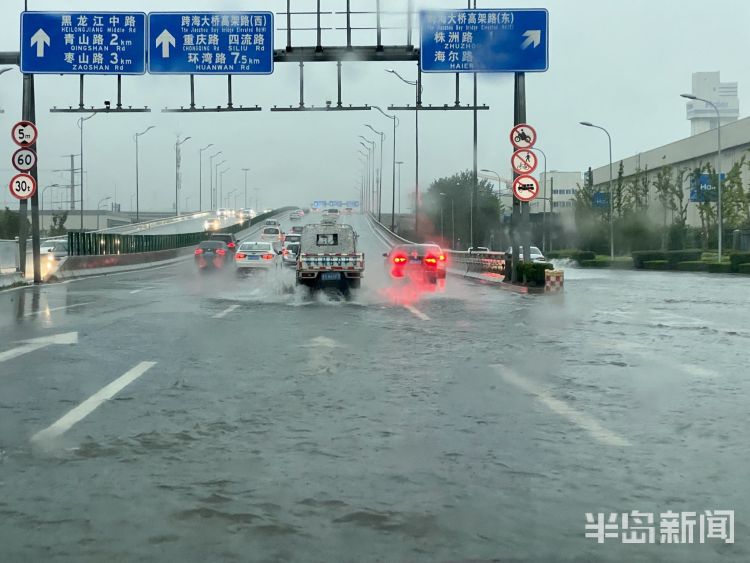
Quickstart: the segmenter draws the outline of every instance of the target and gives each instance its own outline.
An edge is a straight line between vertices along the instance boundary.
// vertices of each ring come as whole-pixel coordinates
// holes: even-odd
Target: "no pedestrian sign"
[[[536,154],[532,150],[526,149],[522,149],[515,152],[512,157],[512,165],[513,171],[517,174],[532,174],[538,165],[538,160]]]

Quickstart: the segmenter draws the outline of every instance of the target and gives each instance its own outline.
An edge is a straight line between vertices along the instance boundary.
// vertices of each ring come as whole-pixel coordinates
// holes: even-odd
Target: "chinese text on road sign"
[[[145,74],[146,17],[144,13],[137,12],[127,13],[105,12],[86,13],[76,12],[23,12],[21,16],[21,71],[25,73],[86,74]]]
[[[271,74],[273,70],[273,14],[269,12],[157,12],[149,14],[149,72],[160,74]]]
[[[548,67],[548,11],[543,9],[515,9],[511,10],[493,9],[467,10],[435,10],[423,11],[420,16],[421,34],[420,65],[423,72],[523,72],[546,71]]]

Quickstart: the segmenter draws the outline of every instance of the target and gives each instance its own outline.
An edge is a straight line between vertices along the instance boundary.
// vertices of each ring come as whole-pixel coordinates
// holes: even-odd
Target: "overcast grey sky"
[[[578,170],[603,164],[607,160],[606,137],[600,132],[577,125],[579,120],[591,120],[611,130],[615,159],[688,136],[689,127],[680,93],[691,90],[691,72],[720,70],[722,80],[739,82],[740,117],[747,115],[741,99],[750,89],[746,24],[750,19],[750,1],[737,0],[544,0],[495,3],[479,0],[478,8],[547,8],[550,13],[550,71],[527,75],[527,119],[539,132],[538,144],[548,155],[550,169]],[[250,167],[249,188],[260,188],[262,208],[286,204],[304,205],[316,199],[355,198],[361,166],[357,157],[359,133],[374,138],[362,124],[369,123],[388,132],[385,155],[384,205],[390,207],[391,122],[375,111],[330,113],[270,113],[271,105],[298,104],[297,64],[277,64],[272,76],[234,77],[234,104],[263,106],[263,112],[208,114],[164,114],[160,109],[189,104],[188,76],[147,76],[123,77],[123,103],[135,106],[147,105],[155,111],[146,114],[98,115],[85,123],[86,208],[95,207],[98,200],[115,194],[125,210],[129,208],[134,189],[135,133],[152,124],[157,128],[141,139],[141,209],[171,209],[174,199],[174,143],[177,135],[193,137],[183,147],[183,197],[189,195],[192,209],[198,200],[198,149],[212,142],[232,169],[225,175],[225,190],[243,187],[243,167]],[[39,128],[40,186],[68,181],[66,175],[50,171],[69,165],[61,155],[78,152],[77,114],[51,114],[51,106],[78,105],[78,76],[36,76],[37,123]],[[422,190],[432,179],[472,167],[472,112],[432,112],[420,114],[420,170]],[[479,114],[479,166],[510,175],[508,133],[513,117],[513,75],[479,75],[479,101],[493,108]],[[416,64],[345,63],[344,68],[343,103],[381,105],[414,103],[414,90],[383,70],[392,66],[409,79],[416,75]],[[30,10],[121,11],[284,10],[285,0],[234,1],[158,0],[29,0]],[[306,65],[305,96],[307,105],[321,105],[336,98],[336,63]],[[414,185],[414,113],[400,112],[401,124],[397,133],[397,158],[405,162],[402,171],[403,202]],[[15,69],[0,76],[0,127],[8,131],[21,114],[21,74]],[[21,0],[1,0],[0,5],[0,51],[18,51]],[[424,75],[424,103],[453,103],[453,75]],[[197,104],[226,104],[226,77],[196,77]],[[116,77],[87,77],[85,103],[99,107],[116,96]],[[13,174],[10,158],[15,146],[8,135],[0,135],[0,169],[8,181]],[[462,8],[463,0],[416,2],[423,7]],[[405,31],[384,31],[384,44],[404,44]],[[343,32],[326,31],[323,45],[345,44]],[[462,76],[462,103],[471,103],[471,75]],[[315,45],[314,32],[297,32],[294,45]],[[355,44],[375,44],[374,32],[362,31],[354,35]],[[294,0],[293,9],[314,10],[316,0]],[[384,9],[405,9],[407,0],[383,0]],[[351,0],[355,10],[374,8],[376,0]],[[323,0],[323,9],[345,9],[345,0]],[[375,24],[373,16],[361,15],[352,20],[355,27]],[[208,193],[208,153],[204,153],[204,201]],[[2,189],[0,205],[16,207],[6,188]],[[383,26],[406,23],[403,16],[389,16]],[[286,34],[276,32],[275,48],[283,48]],[[277,16],[276,27],[283,27],[283,16]],[[311,25],[301,17],[294,25]]]

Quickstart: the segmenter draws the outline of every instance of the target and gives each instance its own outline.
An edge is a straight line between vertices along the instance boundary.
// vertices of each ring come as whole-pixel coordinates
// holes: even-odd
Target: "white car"
[[[535,262],[545,262],[546,259],[538,247],[532,246],[530,254],[531,254],[531,260]],[[523,246],[519,246],[519,258],[524,259],[525,257],[523,249]],[[512,247],[509,247],[506,253],[507,258],[512,258]]]
[[[283,241],[283,236],[280,227],[276,226],[265,226],[262,231],[260,236],[260,240],[266,242],[271,242],[280,245]]]
[[[221,223],[219,219],[215,218],[213,218],[205,221],[204,222],[204,230],[209,231],[217,230],[221,227]]]
[[[271,242],[254,241],[252,242],[242,242],[234,256],[235,264],[238,274],[246,273],[251,271],[264,270],[270,270],[279,266],[279,255]]]
[[[231,211],[229,209],[225,208],[219,208],[217,211],[217,217],[228,217],[231,215]]]

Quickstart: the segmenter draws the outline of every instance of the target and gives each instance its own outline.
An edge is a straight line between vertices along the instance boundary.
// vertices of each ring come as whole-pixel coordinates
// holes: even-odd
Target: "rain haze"
[[[569,0],[563,1],[518,2],[513,6],[478,3],[479,7],[544,7],[550,11],[550,71],[527,76],[527,118],[537,129],[552,170],[581,170],[606,163],[607,151],[603,139],[578,125],[578,121],[602,122],[612,133],[615,160],[689,135],[682,92],[690,90],[691,72],[720,70],[722,79],[738,82],[740,98],[750,89],[750,72],[743,48],[724,49],[724,43],[706,37],[730,37],[743,42],[750,4],[739,0],[714,1],[709,12],[733,17],[707,17],[707,3],[675,0]],[[212,142],[230,170],[224,176],[225,192],[243,187],[243,168],[248,168],[248,198],[257,187],[261,208],[287,204],[306,205],[317,199],[357,199],[361,171],[358,134],[375,138],[362,124],[368,123],[387,134],[386,148],[390,148],[390,121],[374,111],[347,113],[270,113],[272,105],[298,105],[298,64],[276,64],[272,76],[234,76],[233,103],[262,106],[263,111],[243,113],[165,114],[160,109],[190,105],[188,76],[127,76],[123,78],[123,104],[152,108],[149,114],[98,115],[84,124],[85,208],[93,208],[101,198],[116,196],[124,211],[129,210],[134,192],[135,162],[134,134],[153,124],[156,128],[141,139],[141,208],[168,211],[174,207],[175,142],[178,135],[192,137],[183,147],[182,208],[198,209],[198,149]],[[67,181],[66,172],[52,172],[70,166],[62,155],[80,152],[76,114],[49,114],[48,108],[78,105],[78,77],[40,74],[36,79],[37,122],[41,132],[39,143],[40,186]],[[434,112],[421,116],[420,181],[424,188],[432,180],[472,166],[472,112]],[[513,121],[513,75],[479,75],[478,102],[492,108],[479,114],[478,167],[494,169],[509,177],[507,133]],[[409,80],[416,76],[416,63],[357,63],[343,64],[343,104],[388,106],[414,104],[414,91],[384,70],[392,67]],[[30,0],[29,10],[199,10],[208,8],[207,2],[179,1],[77,2]],[[313,63],[305,67],[305,104],[320,106],[336,99],[336,63]],[[403,205],[409,204],[406,186],[414,187],[414,123],[411,112],[399,112],[397,158],[402,161]],[[0,78],[0,122],[8,129],[21,115],[21,74],[15,69]],[[21,1],[5,0],[0,7],[1,50],[18,50]],[[423,75],[424,104],[453,104],[454,75]],[[226,105],[226,77],[196,77],[196,104],[208,106]],[[116,97],[115,77],[86,77],[85,105],[99,107]],[[212,10],[285,10],[285,1],[265,1],[254,4],[226,1],[209,3]],[[405,44],[405,30],[384,30],[383,44]],[[315,31],[294,31],[294,45],[315,45]],[[323,31],[323,45],[346,44],[343,31]],[[464,75],[461,81],[461,102],[472,103],[472,76]],[[375,44],[374,30],[354,31],[353,44]],[[405,27],[406,18],[401,13],[383,17],[383,27]],[[373,14],[354,15],[353,27],[375,27]],[[323,16],[322,27],[343,27],[341,14]],[[293,11],[315,11],[315,0],[293,1]],[[416,2],[419,8],[456,8],[455,2]],[[344,11],[345,1],[323,0],[322,10]],[[384,11],[403,12],[407,2],[382,1]],[[315,27],[314,17],[296,16],[292,27]],[[374,10],[375,1],[356,0],[353,10]],[[275,32],[275,49],[285,47],[285,32]],[[6,189],[0,197],[2,206],[16,206]],[[14,146],[6,135],[0,146],[9,155]],[[390,208],[390,190],[384,189],[384,207]],[[276,15],[276,28],[284,27],[284,15]],[[203,168],[204,184],[209,182],[207,161]],[[11,167],[3,164],[2,171],[11,175]],[[390,185],[390,175],[385,175],[384,188]]]

